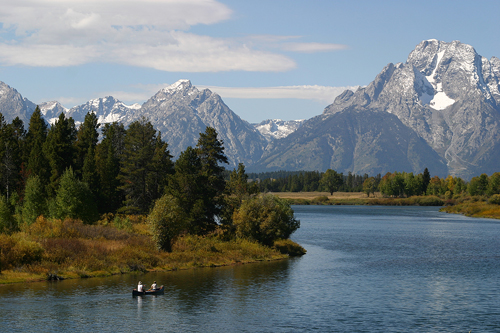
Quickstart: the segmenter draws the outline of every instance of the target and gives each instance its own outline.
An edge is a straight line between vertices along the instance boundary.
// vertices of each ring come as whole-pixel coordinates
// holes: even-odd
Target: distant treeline
[[[349,192],[364,192],[368,195],[377,191],[388,197],[408,197],[416,195],[434,195],[449,199],[462,195],[491,197],[500,193],[500,171],[489,176],[484,174],[474,177],[468,182],[458,177],[449,176],[443,179],[437,176],[432,177],[427,167],[423,173],[415,175],[411,172],[399,172],[387,173],[383,177],[379,174],[375,176],[363,175],[355,175],[350,172],[346,175],[330,169],[325,172],[311,171],[283,171],[256,173],[249,173],[249,179],[255,181],[262,192],[302,192],[325,191],[332,193],[336,191]]]
[[[317,171],[275,171],[273,172],[251,173],[248,174],[250,180],[257,181],[261,192],[303,192],[328,191],[328,189],[321,185],[321,180],[325,173]],[[350,172],[346,175],[340,174],[342,181],[337,191],[346,192],[359,192],[363,191],[363,182],[370,177],[366,174],[362,175],[357,175]],[[379,173],[375,178],[375,186],[378,186],[382,176]]]

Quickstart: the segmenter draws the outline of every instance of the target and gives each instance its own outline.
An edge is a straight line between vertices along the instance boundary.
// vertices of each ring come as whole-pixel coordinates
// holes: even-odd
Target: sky
[[[488,58],[500,56],[500,0],[485,0],[478,2],[455,0],[451,1],[319,0],[18,0],[0,0],[0,79],[34,103],[57,100],[68,108],[85,103],[89,100],[110,95],[128,104],[145,102],[159,90],[181,79],[188,79],[199,89],[207,88],[219,94],[227,105],[244,120],[254,123],[267,119],[307,119],[320,114],[343,90],[368,85],[388,63],[405,62],[409,53],[423,40],[436,39],[448,42],[456,40],[472,45],[480,55]]]

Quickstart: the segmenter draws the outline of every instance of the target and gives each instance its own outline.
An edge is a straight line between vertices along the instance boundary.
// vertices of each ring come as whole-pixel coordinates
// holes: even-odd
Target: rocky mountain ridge
[[[72,117],[77,125],[83,122],[86,114],[91,111],[96,113],[99,123],[123,122],[125,126],[144,116],[162,133],[162,138],[168,143],[171,154],[175,157],[188,146],[195,146],[200,133],[204,132],[207,126],[215,127],[225,146],[225,151],[229,161],[229,167],[235,167],[241,162],[249,165],[259,159],[267,145],[267,140],[254,126],[243,120],[227,107],[219,95],[212,92],[208,89],[200,90],[193,86],[189,80],[180,80],[175,83],[164,88],[159,91],[142,105],[136,104],[129,106],[111,96],[91,100],[84,104],[68,109],[56,101],[41,103],[39,107],[47,122],[53,124],[63,111],[67,117]],[[3,83],[0,87],[0,92],[5,100],[2,104],[0,99],[0,111],[3,104],[5,119],[10,122],[16,116],[23,116],[22,119],[27,127],[31,114],[37,105],[25,99],[14,89]]]
[[[354,92],[346,91],[337,97],[334,103],[326,107],[322,115],[305,122],[301,129],[283,140],[288,144],[280,143],[280,148],[269,147],[258,167],[265,168],[282,168],[286,165],[298,165],[302,168],[313,169],[317,166],[298,159],[297,151],[313,151],[326,136],[329,141],[322,146],[322,168],[337,167],[340,171],[365,172],[371,174],[385,168],[385,160],[390,159],[394,152],[383,146],[373,147],[370,154],[371,158],[365,157],[363,165],[351,164],[345,161],[359,159],[357,152],[371,145],[361,133],[351,133],[348,137],[353,144],[346,155],[338,157],[337,150],[346,150],[347,145],[342,148],[335,144],[339,132],[323,127],[322,123],[348,118],[351,123],[358,123],[362,117],[371,117],[378,113],[387,113],[396,116],[405,128],[392,140],[398,143],[416,133],[440,158],[430,156],[422,150],[409,150],[399,158],[414,160],[416,155],[423,155],[429,164],[435,164],[435,173],[444,175],[448,173],[466,178],[485,172],[490,174],[497,171],[500,160],[500,109],[499,105],[500,60],[494,57],[489,60],[479,55],[472,46],[456,41],[449,43],[429,39],[418,44],[408,57],[406,63],[388,64],[369,85]],[[417,164],[398,171],[422,172],[422,167]],[[294,155],[284,146],[291,145],[291,140],[295,140]],[[381,128],[379,135],[392,131],[391,127]]]
[[[346,90],[318,116],[304,121],[267,120],[257,124],[249,124],[228,108],[219,95],[207,89],[199,90],[187,80],[181,80],[160,90],[143,104],[128,106],[112,97],[99,98],[69,109],[56,102],[49,102],[39,105],[46,119],[53,122],[61,111],[74,118],[77,125],[89,111],[96,112],[101,123],[119,121],[127,125],[143,116],[148,118],[169,144],[172,154],[176,156],[189,145],[195,145],[199,134],[208,126],[214,127],[224,142],[231,168],[242,162],[252,171],[277,170],[324,170],[332,168],[340,172],[376,174],[395,171],[422,172],[426,166],[434,174],[442,176],[453,174],[467,179],[478,174],[496,172],[500,161],[500,60],[494,56],[488,60],[477,53],[472,46],[455,41],[450,43],[434,40],[420,42],[409,55],[405,63],[388,63],[369,85],[354,91]],[[18,115],[26,124],[35,105],[2,82],[0,86],[0,110],[8,122]]]

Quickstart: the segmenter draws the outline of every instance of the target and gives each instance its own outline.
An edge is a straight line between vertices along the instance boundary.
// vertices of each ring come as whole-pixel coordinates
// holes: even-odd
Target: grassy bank
[[[287,199],[291,204],[300,205],[375,205],[398,206],[441,206],[446,203],[441,199],[435,196],[415,196],[407,198],[387,198],[378,193],[373,196],[367,197],[365,193],[359,192],[334,192],[332,196],[331,194],[326,192],[302,192],[298,193],[286,192],[277,192],[273,194],[281,198]]]
[[[99,276],[108,276],[139,271],[161,271],[187,269],[198,267],[211,267],[280,259],[286,258],[290,255],[306,253],[299,245],[289,240],[279,241],[272,248],[242,239],[225,241],[217,234],[204,237],[187,235],[177,240],[171,253],[159,251],[155,248],[148,227],[142,219],[132,218],[116,219],[110,223],[102,221],[97,225],[86,225],[74,220],[49,220],[42,217],[24,231],[8,235],[0,233],[1,263],[0,284],[53,279],[83,278]]]
[[[494,196],[490,198],[479,196],[475,196],[473,197],[468,197],[462,198],[456,201],[454,205],[450,205],[443,208],[440,210],[449,213],[461,214],[472,217],[491,218],[500,219],[500,206],[498,201],[498,197]]]

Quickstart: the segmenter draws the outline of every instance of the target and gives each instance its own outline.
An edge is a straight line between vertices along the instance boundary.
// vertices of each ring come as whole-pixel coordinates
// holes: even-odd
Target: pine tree
[[[30,119],[29,127],[26,136],[26,141],[24,149],[24,159],[27,163],[25,176],[26,178],[31,175],[35,175],[39,176],[41,183],[45,186],[49,184],[50,172],[50,167],[48,159],[47,159],[43,150],[44,145],[47,138],[47,125],[42,115],[40,110],[37,106]]]
[[[197,144],[196,149],[202,165],[201,173],[204,179],[203,186],[203,197],[201,198],[203,202],[203,213],[202,220],[205,225],[203,229],[208,232],[214,229],[217,224],[216,220],[219,218],[223,201],[223,195],[225,187],[224,172],[225,170],[221,163],[227,164],[228,160],[224,153],[223,141],[218,139],[216,130],[211,127],[207,127],[204,133],[200,133],[200,137]]]
[[[84,121],[80,126],[77,133],[77,139],[75,143],[75,149],[76,153],[75,158],[75,171],[78,173],[82,172],[88,151],[91,146],[94,151],[98,141],[99,135],[98,131],[99,127],[98,119],[94,112],[90,112],[86,114]]]
[[[52,203],[49,208],[51,216],[55,218],[62,219],[67,218],[80,219],[85,223],[94,223],[98,218],[98,213],[96,204],[92,198],[92,194],[87,184],[78,180],[71,167],[64,171],[61,177],[54,201]]]
[[[430,182],[431,178],[429,171],[426,167],[423,173],[422,191],[425,194],[427,191],[428,186]]]
[[[0,182],[2,191],[6,196],[8,202],[12,193],[16,193],[17,195],[20,176],[20,170],[23,157],[23,153],[22,149],[24,142],[25,133],[22,121],[17,116],[11,124],[6,124],[1,113],[0,115]]]
[[[161,133],[158,133],[156,140],[155,148],[152,160],[151,161],[151,170],[148,176],[148,188],[150,188],[151,196],[153,200],[160,198],[164,194],[165,188],[167,184],[167,176],[173,173],[174,169],[174,165],[172,161],[172,157],[168,149],[168,144],[162,141],[161,137]]]
[[[98,204],[100,213],[115,212],[121,207],[124,197],[119,189],[120,183],[118,177],[120,170],[120,152],[123,152],[124,140],[126,131],[123,124],[115,123],[105,125],[102,132],[103,138],[96,148],[96,167],[100,183],[99,185],[100,193]]]
[[[49,162],[51,173],[48,191],[49,195],[55,192],[58,186],[59,179],[67,168],[73,168],[74,164],[75,152],[74,143],[76,139],[76,130],[73,118],[66,118],[63,112],[61,113],[58,119],[48,132],[47,139],[44,144],[43,150]]]
[[[148,182],[154,173],[153,160],[157,143],[156,131],[148,120],[144,116],[141,120],[131,123],[126,132],[124,150],[122,155],[121,166],[119,177],[121,184],[120,188],[125,194],[125,206],[120,209],[120,211],[130,213],[147,213],[152,206],[155,200],[158,199],[158,188]]]
[[[195,234],[205,234],[208,230],[205,224],[204,211],[204,183],[205,179],[201,173],[202,163],[196,150],[191,147],[187,147],[180,155],[175,164],[175,173],[168,178],[168,186],[166,190],[168,194],[172,196],[177,200],[178,204],[186,214],[187,219],[186,224],[190,233]]]
[[[94,201],[97,201],[99,198],[100,190],[100,186],[99,175],[96,168],[95,157],[95,151],[94,146],[90,145],[85,156],[84,162],[82,170],[82,181],[86,183],[91,191],[92,192]]]

